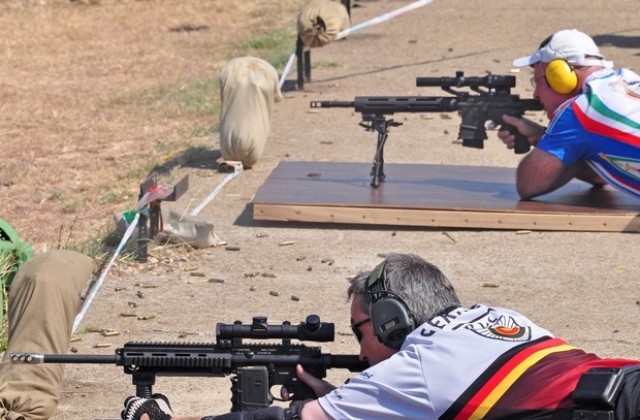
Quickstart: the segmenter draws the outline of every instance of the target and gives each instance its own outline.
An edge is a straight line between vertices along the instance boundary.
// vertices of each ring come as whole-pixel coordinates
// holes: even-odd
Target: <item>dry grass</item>
[[[0,252],[0,302],[1,300],[0,309],[0,352],[3,352],[6,348],[8,329],[7,306],[7,291],[6,286],[10,276],[15,270],[16,260],[12,254],[5,252],[4,253]]]
[[[197,157],[194,150],[211,159],[218,150],[216,127],[218,116],[218,74],[228,58],[240,55],[275,55],[273,50],[251,51],[249,40],[290,28],[293,34],[296,11],[303,2],[299,0],[247,0],[240,2],[228,0],[8,0],[0,3],[0,133],[3,145],[0,155],[0,199],[2,215],[38,253],[47,248],[94,243],[101,240],[101,232],[111,229],[111,214],[132,208],[137,200],[139,184],[154,168],[170,168]]]

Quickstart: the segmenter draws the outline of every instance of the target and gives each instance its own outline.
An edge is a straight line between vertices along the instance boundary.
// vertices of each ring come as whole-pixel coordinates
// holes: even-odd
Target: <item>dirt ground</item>
[[[309,100],[351,99],[357,95],[443,95],[442,91],[414,87],[417,76],[451,76],[459,69],[468,75],[517,74],[517,93],[530,97],[529,70],[512,73],[511,60],[531,52],[540,41],[558,29],[576,27],[594,36],[605,55],[619,66],[640,70],[640,37],[635,0],[583,1],[579,6],[546,0],[438,1],[312,52],[312,80],[303,91],[290,91],[275,107],[268,148],[256,166],[232,180],[198,216],[214,223],[217,235],[237,250],[153,247],[148,263],[120,260],[111,271],[82,323],[86,329],[118,331],[118,335],[79,333],[72,349],[82,354],[109,354],[128,341],[215,341],[215,323],[250,322],[253,315],[267,316],[270,322],[299,322],[312,313],[336,326],[336,342],[323,344],[324,352],[354,354],[359,349],[348,328],[347,277],[373,267],[388,252],[413,252],[436,264],[450,277],[465,304],[479,302],[518,309],[569,342],[605,356],[639,357],[640,331],[637,327],[640,297],[637,287],[639,236],[635,234],[580,232],[529,232],[410,228],[395,226],[335,225],[256,222],[252,219],[251,198],[280,161],[322,161],[371,162],[376,137],[358,126],[358,115],[346,109],[309,110]],[[172,184],[189,173],[190,189],[180,200],[162,205],[183,212],[192,211],[227,175],[215,172],[220,155],[217,134],[211,113],[171,106],[171,98],[200,81],[215,81],[224,63],[240,50],[241,41],[270,28],[292,28],[303,1],[224,0],[16,1],[0,2],[0,138],[0,213],[39,251],[94,237],[113,227],[110,217],[135,205],[138,183],[153,167],[170,165],[162,180]],[[515,167],[520,158],[502,147],[493,132],[482,150],[462,148],[456,141],[458,116],[403,114],[401,127],[394,128],[385,151],[386,162]],[[129,376],[113,365],[68,365],[64,389],[55,419],[117,419],[125,397],[134,393]],[[155,390],[168,396],[179,415],[219,414],[230,410],[229,378],[159,378]],[[403,0],[359,0],[351,10],[354,25],[409,4]],[[200,147],[201,155],[183,164],[188,148]],[[329,378],[337,383],[348,377],[348,372],[334,371]],[[295,79],[295,65],[288,78]]]

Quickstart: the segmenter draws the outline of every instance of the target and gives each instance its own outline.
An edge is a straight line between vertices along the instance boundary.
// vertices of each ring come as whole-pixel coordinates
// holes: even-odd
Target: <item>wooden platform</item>
[[[574,180],[559,190],[532,201],[520,201],[514,187],[515,168],[410,164],[385,164],[386,181],[377,189],[370,188],[370,163],[304,162],[281,162],[260,187],[252,201],[254,220],[413,226],[503,229],[640,232],[640,201],[632,196],[609,188],[599,190],[590,188],[588,184]]]

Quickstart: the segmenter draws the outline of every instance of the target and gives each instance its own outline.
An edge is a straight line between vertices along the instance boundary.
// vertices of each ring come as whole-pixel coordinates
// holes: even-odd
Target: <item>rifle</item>
[[[310,108],[353,108],[363,116],[360,125],[367,131],[376,131],[378,135],[376,151],[371,172],[372,180],[371,187],[376,188],[385,180],[383,151],[390,127],[399,126],[403,124],[385,117],[396,113],[408,112],[412,113],[451,112],[457,111],[461,116],[458,138],[462,140],[463,146],[482,149],[487,136],[485,124],[489,121],[494,125],[515,135],[515,153],[520,154],[528,152],[530,148],[528,140],[513,127],[502,122],[502,115],[507,114],[520,117],[527,111],[543,110],[540,102],[534,99],[522,99],[517,95],[511,93],[511,88],[515,87],[515,76],[507,75],[488,75],[480,77],[465,77],[463,71],[457,71],[455,77],[418,77],[415,82],[418,87],[437,86],[454,96],[442,97],[416,96],[403,96],[389,97],[385,96],[355,97],[355,101],[311,101]],[[453,89],[467,86],[474,93]]]
[[[356,355],[335,355],[322,353],[320,346],[307,346],[303,344],[292,344],[291,339],[327,342],[334,340],[334,324],[321,322],[318,315],[309,315],[304,322],[292,326],[287,320],[281,325],[267,323],[267,317],[254,317],[252,324],[247,325],[237,321],[232,324],[218,323],[216,327],[216,343],[178,343],[130,342],[115,351],[115,355],[92,355],[11,353],[12,363],[84,363],[113,364],[123,367],[126,374],[132,375],[132,383],[136,388],[136,395],[140,397],[151,397],[157,376],[206,377],[220,377],[231,375],[232,411],[251,411],[269,406],[276,399],[269,390],[273,385],[282,385],[288,389],[294,400],[303,400],[316,397],[312,390],[296,378],[295,365],[300,364],[310,373],[318,378],[326,377],[327,369],[344,368],[354,372],[360,372],[369,366]],[[281,343],[243,343],[242,338],[257,339],[282,339]]]

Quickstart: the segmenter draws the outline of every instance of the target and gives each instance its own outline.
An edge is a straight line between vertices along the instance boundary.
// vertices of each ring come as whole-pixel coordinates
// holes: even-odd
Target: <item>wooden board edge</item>
[[[479,212],[471,211],[422,209],[407,209],[336,207],[312,205],[286,205],[253,203],[253,220],[288,222],[304,222],[384,225],[468,228],[573,231],[629,232],[640,233],[640,217],[636,214],[580,214],[556,213],[550,214],[485,211]]]

